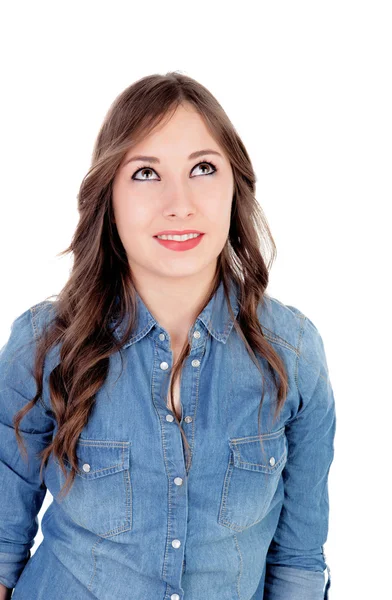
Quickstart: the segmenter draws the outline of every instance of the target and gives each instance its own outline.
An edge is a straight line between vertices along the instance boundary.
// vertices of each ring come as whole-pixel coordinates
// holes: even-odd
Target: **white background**
[[[14,318],[49,295],[58,293],[68,278],[72,258],[55,257],[69,244],[78,219],[76,193],[89,166],[94,139],[110,103],[124,88],[145,75],[178,70],[198,80],[212,92],[225,109],[249,151],[257,177],[257,197],[266,214],[279,253],[271,271],[269,293],[285,303],[298,307],[316,324],[324,340],[337,411],[335,454],[329,477],[330,529],[325,551],[332,577],[331,600],[390,598],[390,497],[387,492],[390,481],[391,361],[391,248],[390,244],[392,129],[391,109],[392,37],[391,3],[375,1],[243,2],[236,4],[216,2],[79,2],[22,2],[1,4],[1,196],[0,229],[1,277],[1,345],[6,342]],[[48,492],[39,515],[40,520],[52,498]],[[32,552],[43,541],[40,528]]]

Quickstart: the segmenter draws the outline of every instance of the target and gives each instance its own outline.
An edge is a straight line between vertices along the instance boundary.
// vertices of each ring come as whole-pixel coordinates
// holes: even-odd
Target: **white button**
[[[174,420],[174,416],[171,414],[167,414],[166,416],[166,420],[169,422],[173,422]]]
[[[199,331],[195,331],[193,335],[194,337],[198,339],[199,337],[200,339],[201,333]]]
[[[169,369],[168,368],[169,366],[167,362],[163,361],[165,362],[161,362],[160,364],[160,368],[163,370]]]
[[[88,463],[84,463],[82,467],[85,472],[89,472],[91,468],[89,464]]]
[[[200,366],[200,361],[198,359],[194,359],[191,364],[192,364],[193,367],[197,367]]]
[[[161,341],[165,340],[165,336],[162,332],[160,335],[159,333],[159,338]]]
[[[269,463],[272,467],[273,466],[275,465],[275,461],[276,462],[274,457],[271,457],[269,461]]]
[[[175,548],[179,548],[181,545],[181,544],[180,540],[176,539],[175,538],[172,542],[172,546]]]
[[[192,420],[193,420],[191,416],[186,416],[184,420],[187,424],[188,423],[192,422]]]
[[[180,600],[180,596],[176,593],[172,593],[174,594],[171,594],[170,598],[172,599],[170,600]]]
[[[176,477],[174,480],[174,482],[177,486],[181,486],[183,482],[183,479],[180,477]]]

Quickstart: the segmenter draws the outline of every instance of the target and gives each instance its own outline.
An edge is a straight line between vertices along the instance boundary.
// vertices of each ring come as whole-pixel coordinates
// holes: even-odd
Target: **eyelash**
[[[198,166],[206,164],[212,167],[215,170],[210,173],[204,174],[207,175],[212,175],[216,172],[218,171],[216,165],[209,161],[202,161],[197,164],[193,167],[192,171]],[[135,179],[135,175],[140,171],[144,169],[150,169],[150,170],[155,172],[155,170],[151,167],[146,165],[142,167],[141,167],[133,174],[131,178],[135,181],[147,181],[150,179]]]

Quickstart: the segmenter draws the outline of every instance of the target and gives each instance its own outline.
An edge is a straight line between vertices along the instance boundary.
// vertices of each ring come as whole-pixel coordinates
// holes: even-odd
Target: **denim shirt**
[[[44,483],[40,483],[38,453],[58,431],[48,391],[48,374],[60,362],[58,345],[51,349],[45,359],[43,396],[21,422],[21,432],[29,454],[28,463],[19,453],[12,421],[14,414],[37,393],[33,374],[33,354],[38,333],[53,315],[56,303],[45,300],[29,308],[12,322],[10,337],[0,351],[0,582],[14,590],[13,600],[116,600],[200,600],[207,597],[222,600],[321,600],[329,597],[330,573],[323,547],[327,538],[329,513],[328,476],[334,453],[335,405],[322,338],[312,321],[299,311],[266,294],[257,311],[264,335],[284,361],[289,376],[288,397],[276,422],[272,422],[276,399],[267,377],[261,416],[262,451],[258,435],[257,416],[262,390],[262,377],[234,327],[221,285],[189,330],[191,352],[184,365],[181,380],[181,422],[192,450],[192,464],[188,471],[181,433],[166,402],[173,359],[169,333],[156,321],[137,293],[138,325],[120,351],[110,356],[108,377],[97,394],[94,408],[77,444],[79,472],[68,495],[60,503],[55,499],[66,479],[52,454],[44,472]],[[41,520],[43,539],[32,556],[30,551],[38,530],[38,514],[48,489],[54,498]],[[236,285],[232,284],[230,296],[235,318],[239,311]],[[116,337],[124,325],[112,320]],[[257,355],[266,372],[264,359]]]

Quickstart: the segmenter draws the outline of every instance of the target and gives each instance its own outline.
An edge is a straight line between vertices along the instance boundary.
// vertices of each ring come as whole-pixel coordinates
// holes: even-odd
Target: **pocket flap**
[[[78,461],[79,471],[77,475],[83,478],[90,479],[95,479],[107,475],[117,473],[129,468],[130,448],[130,441],[115,441],[97,440],[79,439],[76,448],[76,453]],[[66,463],[70,466],[69,461],[65,460]]]
[[[272,474],[279,470],[285,463],[287,459],[287,439],[284,433],[284,427],[277,431],[266,434],[237,438],[230,438],[230,445],[233,455],[233,463],[235,467],[255,471]],[[263,445],[259,442],[261,437]]]

